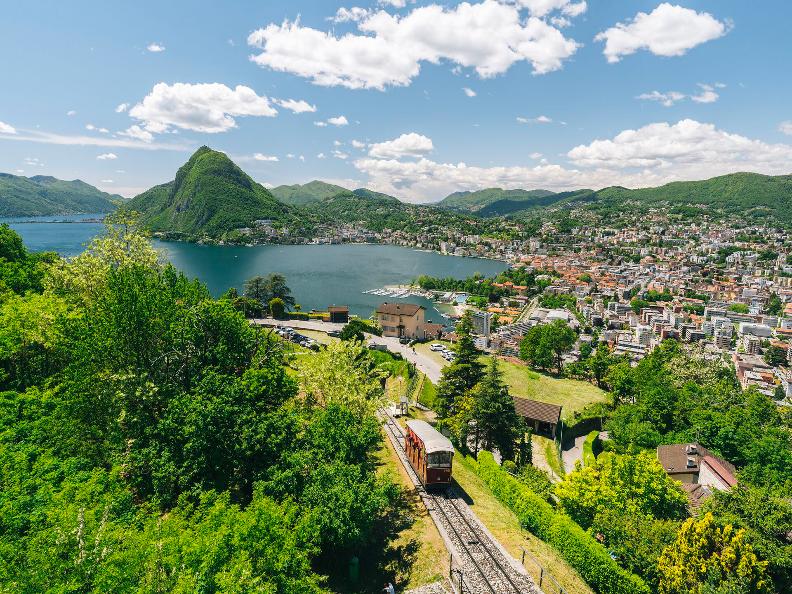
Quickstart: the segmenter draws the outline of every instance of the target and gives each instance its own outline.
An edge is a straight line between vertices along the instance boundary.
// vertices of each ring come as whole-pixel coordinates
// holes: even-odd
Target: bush
[[[589,466],[596,462],[596,458],[601,450],[601,447],[599,439],[599,431],[594,430],[588,434],[583,444],[583,466]]]
[[[610,556],[606,549],[565,514],[557,511],[548,503],[517,479],[507,474],[495,461],[490,452],[480,452],[475,468],[476,472],[490,488],[495,496],[515,513],[524,527],[542,540],[553,546],[593,589],[603,594],[650,594],[649,588],[639,577],[620,567]]]

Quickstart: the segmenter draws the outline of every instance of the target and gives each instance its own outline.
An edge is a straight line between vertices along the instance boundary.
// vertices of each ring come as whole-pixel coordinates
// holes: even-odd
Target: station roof
[[[409,420],[406,424],[409,429],[421,440],[427,453],[440,452],[454,452],[454,448],[450,440],[444,436],[427,422],[420,420]]]

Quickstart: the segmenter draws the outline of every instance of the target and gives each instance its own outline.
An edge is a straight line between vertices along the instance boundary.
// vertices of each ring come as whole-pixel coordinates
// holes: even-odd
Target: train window
[[[435,468],[446,468],[451,467],[452,453],[450,452],[436,452],[428,454],[428,467]]]

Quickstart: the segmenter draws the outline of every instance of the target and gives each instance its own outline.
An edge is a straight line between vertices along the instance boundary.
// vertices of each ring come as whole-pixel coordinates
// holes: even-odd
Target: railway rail
[[[529,576],[519,571],[509,561],[502,550],[479,522],[456,488],[450,487],[439,493],[432,493],[423,488],[417,474],[404,456],[404,433],[401,427],[384,409],[381,413],[385,428],[404,466],[429,509],[436,511],[435,521],[442,524],[442,528],[456,551],[457,571],[460,578],[458,583],[453,583],[462,593],[479,594],[543,594]]]

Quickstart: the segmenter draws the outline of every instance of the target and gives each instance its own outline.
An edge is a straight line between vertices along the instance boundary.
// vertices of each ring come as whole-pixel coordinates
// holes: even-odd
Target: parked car
[[[331,330],[327,332],[327,335],[330,337],[340,337],[341,333],[340,331],[336,330]]]
[[[443,345],[438,343],[434,343],[429,346],[431,351],[443,351],[447,348]]]

